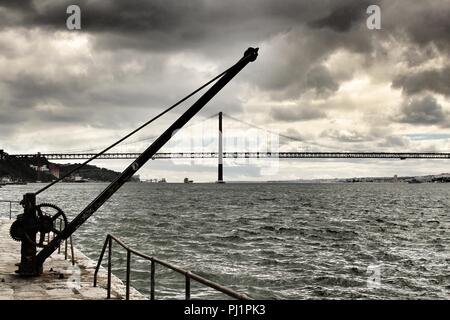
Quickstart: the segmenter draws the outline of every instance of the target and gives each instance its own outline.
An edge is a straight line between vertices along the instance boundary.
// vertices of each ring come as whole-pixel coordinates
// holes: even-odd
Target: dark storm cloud
[[[327,95],[336,91],[339,89],[339,85],[332,76],[330,72],[326,67],[322,66],[316,66],[307,73],[306,78],[306,83],[309,88],[315,89],[316,93],[322,96]]]
[[[159,0],[145,1],[135,0],[119,1],[106,0],[76,1],[66,0],[60,1],[24,2],[22,6],[12,6],[7,2],[0,2],[0,6],[4,6],[9,10],[5,17],[15,15],[21,18],[20,26],[38,26],[50,29],[59,30],[64,29],[67,16],[66,11],[67,5],[76,4],[80,6],[82,11],[82,31],[97,35],[95,39],[98,48],[109,49],[123,49],[127,48],[154,51],[170,51],[180,49],[194,49],[211,41],[221,39],[225,42],[224,47],[232,38],[238,40],[243,38],[250,39],[255,35],[252,25],[256,23],[262,25],[261,21],[256,21],[255,16],[264,15],[257,2],[243,3],[233,1],[225,5],[208,1],[197,0],[183,1],[167,1]],[[261,41],[267,34],[261,35],[253,40]],[[5,18],[2,24],[11,25]],[[249,23],[250,29],[244,28]],[[240,28],[239,34],[234,32]],[[277,28],[276,33],[281,29]]]
[[[156,53],[166,57],[177,52],[193,52],[204,56],[205,60],[217,62],[221,68],[235,60],[246,46],[259,44],[263,47],[257,64],[252,65],[251,72],[244,71],[239,77],[243,82],[251,83],[274,100],[295,100],[311,90],[320,98],[327,98],[337,93],[342,82],[352,78],[351,71],[345,78],[332,72],[323,64],[329,57],[340,50],[354,52],[363,56],[367,65],[379,63],[377,43],[394,37],[396,41],[404,42],[405,52],[411,44],[418,53],[410,57],[416,66],[426,62],[429,57],[422,52],[431,45],[438,47],[434,55],[442,55],[449,42],[449,3],[443,0],[412,2],[408,0],[388,1],[344,0],[340,1],[326,0],[311,1],[307,0],[273,1],[264,0],[228,1],[191,0],[187,1],[140,0],[118,1],[107,0],[59,1],[42,0],[38,1],[0,1],[0,26],[11,28],[38,27],[49,32],[65,30],[66,9],[69,4],[78,4],[82,10],[82,33],[89,34],[94,45],[94,52],[132,51],[141,54]],[[127,78],[112,74],[116,82],[104,83],[98,76],[103,70],[96,68],[83,77],[65,77],[49,78],[44,75],[24,74],[11,79],[0,80],[9,90],[8,104],[18,107],[34,107],[40,103],[56,102],[67,107],[82,109],[91,105],[98,112],[111,107],[128,106],[165,105],[194,86],[177,84],[177,78],[162,85],[143,87]],[[395,88],[403,88],[408,95],[427,90],[448,95],[448,69],[419,74],[400,75],[392,81]],[[270,112],[274,119],[282,121],[313,120],[327,117],[322,111],[310,108],[275,108]],[[382,9],[382,30],[378,32],[368,31],[365,24],[366,11],[368,4],[379,4]],[[5,44],[0,44],[0,55],[12,56],[16,53]],[[152,73],[152,69],[146,69],[142,72],[161,77],[167,76],[164,70]],[[111,60],[109,66],[102,67],[115,70],[117,61]],[[146,78],[142,76],[139,80],[145,82]],[[235,99],[232,104],[240,104]],[[224,100],[223,105],[230,105]]]
[[[167,54],[192,50],[212,54],[208,58],[215,61],[229,61],[236,58],[235,51],[241,52],[247,45],[263,41],[293,25],[320,17],[326,6],[326,1],[315,4],[299,1],[293,1],[282,5],[269,1],[250,1],[245,3],[234,1],[228,3],[195,0],[188,1],[42,1],[0,2],[1,14],[11,19],[1,19],[1,24],[10,28],[19,27],[40,27],[49,32],[65,30],[66,9],[69,4],[78,4],[82,9],[82,31],[91,35],[96,50],[111,51],[126,49],[137,50],[143,54],[147,51]],[[21,119],[30,118],[30,114],[39,114],[36,119],[48,117],[48,121],[64,121],[72,117],[73,121],[92,123],[94,117],[86,109],[92,108],[97,115],[109,114],[113,108],[132,106],[166,105],[189,90],[194,89],[189,80],[182,82],[174,77],[172,82],[146,87],[136,85],[139,81],[131,81],[121,75],[113,74],[115,81],[106,83],[98,74],[114,72],[119,61],[112,60],[110,66],[103,66],[112,70],[102,70],[89,65],[88,75],[76,76],[60,71],[56,75],[48,76],[44,72],[23,72],[2,81],[8,92],[2,107],[28,109],[29,113],[21,111]],[[335,83],[325,71],[312,68],[306,86],[304,77],[297,78],[301,85],[295,85],[295,78],[291,90],[301,92],[306,88],[315,88],[320,95],[333,90]],[[38,105],[53,105],[71,108],[72,112],[65,111],[35,111]],[[218,99],[222,108],[229,105],[229,110],[240,110],[240,102],[235,99]],[[11,57],[16,57],[21,54],[4,43],[0,55]],[[143,71],[156,77],[167,77],[166,71],[147,69]],[[309,119],[321,115],[314,111],[305,111],[301,116]],[[113,125],[110,116],[104,116],[102,122],[106,125]],[[287,72],[287,78],[283,77],[283,85],[291,78]],[[125,120],[131,114],[121,110]],[[142,83],[149,82],[145,77],[139,77]],[[43,59],[42,64],[49,63]]]
[[[89,83],[81,81],[75,78],[70,78],[67,80],[47,79],[41,76],[33,74],[18,74],[16,78],[5,80],[4,83],[7,87],[11,98],[9,102],[12,107],[25,108],[30,108],[41,102],[44,102],[48,100],[55,100],[74,105],[78,105],[83,96],[79,94],[81,92],[89,88]]]
[[[393,82],[393,87],[397,88],[401,88],[409,95],[420,93],[424,91],[430,91],[444,95],[450,96],[450,65],[449,67],[438,69],[428,70],[414,73],[410,73],[403,75],[397,77]]]
[[[230,47],[230,44],[245,44],[250,45],[263,41],[276,34],[288,31],[299,26],[309,25],[315,28],[330,28],[341,32],[348,31],[364,17],[366,1],[352,0],[332,1],[328,0],[308,1],[271,1],[249,0],[245,2],[234,0],[224,2],[195,0],[185,1],[170,1],[156,0],[148,1],[130,0],[126,1],[98,0],[70,1],[72,0],[44,1],[23,1],[21,6],[9,4],[10,2],[0,1],[0,5],[8,9],[8,13],[4,15],[1,23],[10,25],[14,23],[29,27],[38,26],[58,30],[65,29],[66,9],[69,4],[78,4],[82,10],[82,31],[98,35],[95,40],[99,48],[110,49],[120,49],[129,48],[143,50],[156,50],[199,49],[214,52]],[[6,17],[14,15],[21,17],[20,21],[7,22]]]
[[[9,125],[14,125],[22,120],[22,118],[20,112],[10,108],[6,109],[7,108],[0,108],[0,123],[1,127]]]
[[[326,16],[317,20],[311,22],[308,24],[314,28],[329,28],[335,31],[340,32],[346,32],[350,30],[357,22],[361,23],[366,17],[366,10],[369,5],[378,3],[380,1],[371,1],[373,2],[358,0],[350,1],[350,3],[339,6],[333,10]]]
[[[404,31],[410,41],[419,45],[425,47],[432,43],[442,50],[450,53],[450,6],[448,0],[418,1],[410,1],[404,0],[397,4],[396,1],[391,1],[392,10],[389,14],[393,16],[386,21],[389,27],[395,25],[397,29]]]
[[[83,31],[94,33],[102,33],[103,37],[97,39],[101,44],[119,47],[126,45],[130,47],[150,50],[195,47],[200,44],[205,44],[214,39],[223,39],[227,43],[232,39],[240,41],[260,41],[280,32],[290,30],[298,26],[308,26],[314,29],[326,29],[341,33],[346,33],[365,25],[366,10],[369,5],[376,4],[381,5],[383,17],[383,32],[387,35],[395,32],[405,34],[411,41],[423,45],[434,42],[440,45],[449,44],[450,20],[450,9],[446,0],[421,1],[413,2],[406,0],[389,1],[383,0],[343,0],[339,1],[323,0],[288,0],[284,1],[250,0],[245,1],[231,0],[226,2],[194,0],[185,1],[155,0],[150,1],[132,0],[125,1],[99,0],[19,1],[7,1],[1,0],[0,6],[7,9],[9,14],[14,14],[21,17],[19,24],[23,26],[43,26],[56,29],[64,29],[66,16],[65,10],[69,4],[78,4],[82,9]],[[2,19],[0,23],[8,23],[6,19]]]
[[[446,127],[450,126],[450,118],[449,114],[444,111],[442,107],[438,102],[433,96],[428,95],[422,98],[415,98],[410,100],[406,102],[401,106],[400,113],[396,119],[399,122],[417,125],[440,125]]]

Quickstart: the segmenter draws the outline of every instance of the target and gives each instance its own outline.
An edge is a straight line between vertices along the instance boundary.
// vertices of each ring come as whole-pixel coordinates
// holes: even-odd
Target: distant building
[[[9,183],[13,182],[13,179],[11,177],[7,176],[3,177],[1,177],[0,182],[0,183],[4,184],[3,183],[7,184],[5,183]]]
[[[36,171],[41,172],[48,172],[50,171],[48,167],[47,166],[47,165],[38,166],[32,165],[29,166]]]
[[[59,165],[51,163],[50,165],[49,163],[49,168],[50,172],[54,177],[59,178],[60,176],[60,170]]]

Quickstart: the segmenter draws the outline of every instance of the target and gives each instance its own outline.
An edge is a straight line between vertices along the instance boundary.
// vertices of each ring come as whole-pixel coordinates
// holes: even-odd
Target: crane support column
[[[21,259],[19,267],[16,272],[24,276],[34,276],[42,273],[42,264],[36,264],[37,257],[36,256],[37,251],[36,244],[36,239],[37,231],[36,226],[37,222],[36,205],[36,197],[34,193],[26,193],[23,197],[22,204],[24,208],[24,213],[18,217],[23,222],[19,228],[23,230],[19,231],[23,237],[21,244]]]

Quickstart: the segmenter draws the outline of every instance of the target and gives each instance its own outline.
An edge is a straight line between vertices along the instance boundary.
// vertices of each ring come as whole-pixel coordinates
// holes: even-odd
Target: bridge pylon
[[[223,116],[222,112],[219,112],[218,116],[219,124],[218,143],[218,178],[217,183],[225,183],[223,179],[223,139],[222,122]]]

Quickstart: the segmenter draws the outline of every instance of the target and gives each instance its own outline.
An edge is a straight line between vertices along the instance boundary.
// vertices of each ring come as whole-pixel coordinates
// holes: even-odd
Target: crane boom
[[[36,201],[35,194],[28,193],[24,195],[23,203],[25,210],[22,218],[25,228],[27,234],[22,241],[22,257],[18,272],[25,275],[38,275],[42,273],[42,267],[45,260],[59,247],[61,242],[68,238],[84,223],[116,192],[150,159],[170,140],[173,135],[187,123],[193,117],[233,78],[249,63],[255,61],[258,55],[258,48],[248,48],[245,52],[243,57],[234,65],[213,85],[166,130],[133,162],[111,183],[88,205],[47,245],[36,255],[36,244],[27,240],[36,238],[37,230],[29,226],[36,225]]]

